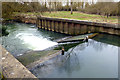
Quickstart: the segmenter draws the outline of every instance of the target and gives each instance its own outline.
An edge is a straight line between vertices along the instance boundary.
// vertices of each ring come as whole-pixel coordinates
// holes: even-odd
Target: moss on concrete
[[[35,51],[27,53],[26,53],[23,55],[17,58],[22,64],[26,66],[29,65],[29,64],[34,62],[40,59],[41,58],[51,55],[59,51],[57,50],[49,50],[47,51]]]

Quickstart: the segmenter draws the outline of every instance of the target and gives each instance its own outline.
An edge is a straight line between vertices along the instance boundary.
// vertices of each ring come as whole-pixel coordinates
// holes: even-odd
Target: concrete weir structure
[[[78,20],[66,19],[54,18],[42,17],[38,17],[36,23],[38,28],[39,28],[52,31],[58,32],[71,35],[76,35],[88,33],[95,32],[107,33],[111,34],[120,35],[120,26],[117,24],[100,23],[94,22],[82,21]]]
[[[17,78],[32,78],[34,80],[38,80],[37,77],[36,77],[23,65],[13,56],[5,49],[0,45],[0,55],[2,55],[2,62],[0,62],[0,66],[2,66],[2,73],[5,79],[7,79],[14,78],[12,79]]]
[[[112,24],[102,23],[92,22],[76,20],[67,19],[51,18],[45,17],[29,18],[21,17],[23,18],[19,17],[18,17],[17,16],[16,21],[21,21],[27,23],[32,23],[37,25],[37,27],[43,29],[57,32],[71,35],[76,35],[88,33],[95,32],[107,33],[112,34],[119,35],[120,37],[120,26],[117,24]],[[0,67],[2,67],[2,73],[5,78],[34,78],[36,80],[38,79],[24,66],[13,56],[4,48],[0,45],[0,56],[2,55],[1,59],[2,61],[0,63]]]

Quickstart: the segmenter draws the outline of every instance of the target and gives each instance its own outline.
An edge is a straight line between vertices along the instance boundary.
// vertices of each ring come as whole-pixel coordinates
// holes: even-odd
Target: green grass
[[[43,16],[48,17],[62,18],[73,19],[80,20],[84,20],[96,22],[109,23],[114,23],[115,24],[116,23],[117,25],[118,21],[118,17],[114,16],[108,18],[103,16],[93,14],[89,14],[78,12],[73,12],[72,16],[70,13],[70,11],[58,11],[56,12],[51,12],[53,13],[45,12],[44,11]]]
[[[70,19],[83,20],[95,22],[105,23],[118,24],[118,17],[116,16],[112,16],[107,18],[106,16],[102,16],[93,14],[88,14],[76,11],[75,10],[71,16],[70,11],[55,11],[50,13],[48,12],[43,12],[42,14],[40,13],[30,13],[32,12],[26,13],[21,13],[19,14],[29,15],[27,16],[36,17],[32,15],[35,15],[33,14],[37,15],[41,15],[45,17],[61,18]],[[14,13],[17,14],[19,13]]]
[[[0,70],[0,80],[4,79],[3,78],[2,70]]]

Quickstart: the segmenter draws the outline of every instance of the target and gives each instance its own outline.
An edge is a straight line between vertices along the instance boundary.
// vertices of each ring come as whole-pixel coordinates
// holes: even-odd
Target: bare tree
[[[48,1],[49,7],[49,11],[51,14],[51,0],[50,1],[49,3]]]
[[[73,5],[73,4],[72,0],[71,1],[71,14],[73,14],[73,7],[72,9]]]

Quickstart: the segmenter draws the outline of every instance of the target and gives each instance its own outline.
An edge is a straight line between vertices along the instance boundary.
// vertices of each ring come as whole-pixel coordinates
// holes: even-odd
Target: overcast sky
[[[53,2],[67,2],[68,1],[79,2],[83,1],[84,2],[89,2],[93,0],[1,0],[0,1],[5,2],[19,2],[17,1],[22,2],[20,1],[27,2],[36,2],[40,1],[44,2],[45,1],[50,2],[48,1]],[[94,0],[93,1],[106,2],[114,2],[112,1],[116,2],[119,2],[120,0]]]

